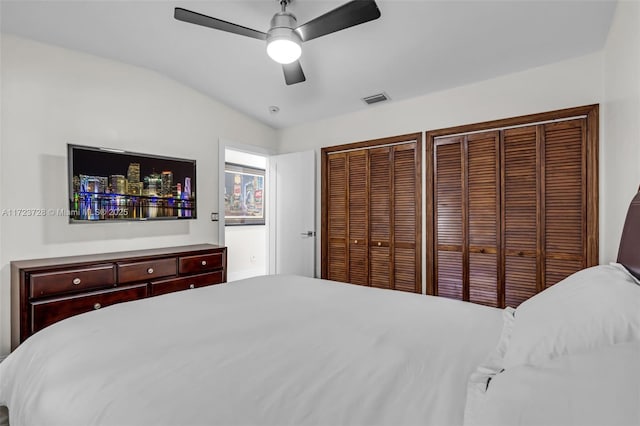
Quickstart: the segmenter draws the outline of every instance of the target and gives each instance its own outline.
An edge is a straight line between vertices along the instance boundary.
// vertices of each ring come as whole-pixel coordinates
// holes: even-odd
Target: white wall
[[[208,218],[210,212],[218,211],[218,139],[249,141],[271,148],[275,147],[276,134],[273,129],[189,88],[152,71],[12,36],[2,35],[1,46],[2,108],[1,121],[0,206],[5,209],[30,208],[66,208],[67,188],[66,143],[72,143],[120,148],[138,152],[197,159],[198,220],[69,225],[66,217],[1,217],[0,260],[0,354],[9,352],[10,343],[9,260],[58,256],[218,241],[218,226]]]
[[[234,281],[250,277],[267,274],[267,228],[263,225],[253,225],[249,226],[227,226],[225,241],[228,252],[228,267],[227,271],[228,281]]]
[[[590,55],[481,82],[406,100],[372,105],[368,109],[286,129],[279,130],[279,153],[299,151],[334,145],[441,128],[589,104],[598,103],[602,97],[602,53],[595,53]]]
[[[267,271],[267,227],[262,225],[249,225],[245,226],[225,226],[225,242],[228,252],[228,261],[227,270],[228,282],[259,275],[265,275]],[[230,149],[225,149],[225,161],[228,162],[266,170],[268,157]]]
[[[601,231],[605,255],[602,261],[610,261],[615,260],[626,211],[628,204],[640,185],[640,1],[622,1],[618,4],[604,52],[604,118],[603,122],[605,142],[602,160],[605,171],[601,195],[604,208],[600,211],[603,216]]]
[[[448,127],[590,104],[599,103],[602,99],[602,53],[595,53],[589,55],[453,89],[401,101],[375,105],[366,110],[303,125],[279,131],[280,153],[315,149],[322,147]],[[317,198],[317,229],[320,229],[320,190],[321,180],[318,175]],[[318,238],[316,263],[320,263],[320,242]],[[423,244],[426,239],[423,234]]]

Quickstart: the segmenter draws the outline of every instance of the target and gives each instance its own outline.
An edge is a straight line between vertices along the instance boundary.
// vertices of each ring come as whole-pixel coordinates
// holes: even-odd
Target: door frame
[[[225,175],[226,153],[226,149],[266,157],[265,183],[270,183],[270,171],[269,158],[275,154],[273,150],[263,147],[239,143],[221,138],[219,138],[218,145],[218,228],[218,244],[224,247],[225,243],[224,195]],[[266,241],[267,265],[269,273],[272,273],[271,268],[271,259],[273,255],[271,251],[271,232],[272,224],[271,220],[272,216],[272,192],[268,185],[265,189],[266,204],[265,209],[266,214],[265,221],[265,226],[267,234]]]

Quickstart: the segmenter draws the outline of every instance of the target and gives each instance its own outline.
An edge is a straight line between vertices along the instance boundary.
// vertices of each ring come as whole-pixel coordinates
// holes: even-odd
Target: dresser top
[[[224,247],[212,244],[197,244],[191,245],[147,249],[84,255],[57,257],[38,259],[11,261],[10,263],[12,268],[23,269],[40,268],[52,266],[66,266],[76,264],[117,261],[124,259],[128,259],[147,258],[157,256],[172,256],[198,254],[199,253],[222,248]]]

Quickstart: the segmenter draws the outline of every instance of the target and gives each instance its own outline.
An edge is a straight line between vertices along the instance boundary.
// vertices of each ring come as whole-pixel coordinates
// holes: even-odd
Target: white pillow
[[[632,341],[640,341],[640,288],[628,273],[613,265],[601,265],[579,271],[521,304],[516,311],[513,329],[509,345],[504,356],[503,368],[508,369],[520,365],[538,365],[561,355],[575,353],[606,345]]]
[[[473,417],[465,418],[465,425],[510,426],[570,425],[627,426],[640,424],[640,362],[640,342],[630,342],[605,347],[578,354],[559,357],[540,366],[520,366],[504,371],[492,380],[481,406],[476,409]]]
[[[503,358],[508,347],[514,322],[514,315],[515,309],[508,307],[503,310],[503,326],[500,338],[496,347],[488,357],[470,376],[467,387],[467,392],[464,416],[465,421],[465,425],[474,425],[473,420],[477,417],[476,412],[482,408],[485,394],[492,379],[503,370]]]

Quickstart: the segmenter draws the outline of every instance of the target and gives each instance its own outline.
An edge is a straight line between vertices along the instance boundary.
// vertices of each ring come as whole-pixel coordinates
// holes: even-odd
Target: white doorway
[[[315,227],[316,186],[315,181],[316,168],[315,151],[310,151],[272,156],[261,148],[219,141],[219,187],[218,216],[219,244],[226,246],[228,250],[227,269],[228,281],[234,281],[255,276],[269,274],[292,274],[315,277],[316,234]],[[265,170],[264,207],[266,217],[264,225],[227,225],[225,218],[225,205],[228,201],[224,193],[234,189],[227,189],[225,167],[226,163]]]
[[[268,156],[263,154],[251,153],[230,148],[224,148],[224,162],[220,162],[226,166],[221,187],[223,203],[220,208],[220,219],[224,224],[224,244],[227,248],[227,271],[228,281],[234,281],[255,276],[268,274],[268,240],[269,234],[265,214],[266,208],[264,201],[268,195],[264,189],[268,164]],[[261,190],[259,206],[263,213],[261,223],[259,213],[256,220],[237,219],[238,215],[232,212],[227,208],[233,198],[238,198],[235,202],[246,210],[247,200],[245,198],[247,189],[242,186],[253,185],[257,181],[260,169],[265,175],[262,179],[261,189],[255,188],[256,192]],[[254,191],[246,198],[251,198],[255,205]],[[235,178],[238,182],[233,182]]]

